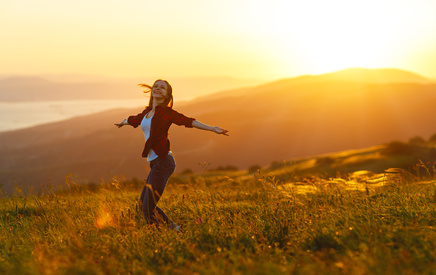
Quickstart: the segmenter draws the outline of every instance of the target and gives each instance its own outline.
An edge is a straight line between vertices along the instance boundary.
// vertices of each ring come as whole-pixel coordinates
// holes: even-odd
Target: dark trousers
[[[157,204],[159,200],[162,195],[169,178],[173,173],[175,169],[175,161],[172,155],[168,155],[163,159],[159,157],[156,159],[150,162],[151,169],[146,181],[146,183],[142,191],[140,199],[142,203],[142,209],[146,220],[148,224],[158,224],[165,223],[170,226],[175,226],[174,222],[165,214],[163,210],[158,207]]]

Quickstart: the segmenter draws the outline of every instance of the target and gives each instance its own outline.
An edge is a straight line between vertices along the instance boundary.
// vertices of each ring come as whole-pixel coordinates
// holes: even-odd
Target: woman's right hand
[[[128,125],[128,123],[127,119],[125,119],[120,123],[113,124],[119,128],[123,127],[124,125]]]

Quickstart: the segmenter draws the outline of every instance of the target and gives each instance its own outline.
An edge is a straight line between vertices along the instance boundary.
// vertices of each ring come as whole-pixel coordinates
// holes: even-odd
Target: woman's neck
[[[160,106],[163,102],[165,100],[159,101],[158,102],[155,98],[153,101],[152,108],[153,112],[155,110],[156,106]]]

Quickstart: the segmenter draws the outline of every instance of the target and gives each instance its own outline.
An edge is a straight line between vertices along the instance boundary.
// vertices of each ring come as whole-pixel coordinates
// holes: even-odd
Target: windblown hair
[[[154,82],[153,86],[151,86],[147,84],[139,84],[137,85],[144,89],[143,92],[146,93],[150,93],[153,87],[158,81],[162,81],[166,83],[168,88],[167,87],[167,92],[168,94],[163,103],[159,105],[172,108],[173,106],[173,102],[172,87],[169,83],[168,81],[159,79]],[[153,98],[151,95],[150,98],[148,106],[153,106]]]

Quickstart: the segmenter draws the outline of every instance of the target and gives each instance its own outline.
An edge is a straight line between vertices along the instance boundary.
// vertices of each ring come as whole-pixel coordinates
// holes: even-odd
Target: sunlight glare
[[[372,5],[365,4],[361,5],[341,3],[335,8],[325,3],[320,8],[313,11],[313,18],[303,18],[299,19],[304,23],[304,28],[301,28],[298,34],[300,46],[303,53],[303,58],[307,60],[309,65],[314,67],[313,69],[321,72],[337,70],[350,67],[376,67],[381,66],[384,62],[391,44],[389,32],[395,28],[389,24],[395,22],[394,18],[386,18],[393,15],[383,14],[389,7],[383,7],[383,2],[377,4],[377,9]],[[303,7],[306,9],[310,7]]]
[[[314,73],[322,73],[352,67],[378,68],[392,61],[395,57],[393,53],[396,48],[403,46],[402,32],[407,26],[402,18],[406,12],[404,7],[394,7],[391,1],[345,1],[341,0],[325,1],[315,1],[301,1],[275,2],[278,6],[258,6],[256,13],[261,13],[264,17],[257,25],[258,30],[276,42],[277,54],[281,55],[282,60],[290,66],[295,66],[296,63],[305,64],[305,70]]]
[[[96,217],[95,225],[98,229],[102,229],[108,227],[113,226],[113,218],[112,216],[106,208],[100,208],[98,213]]]

